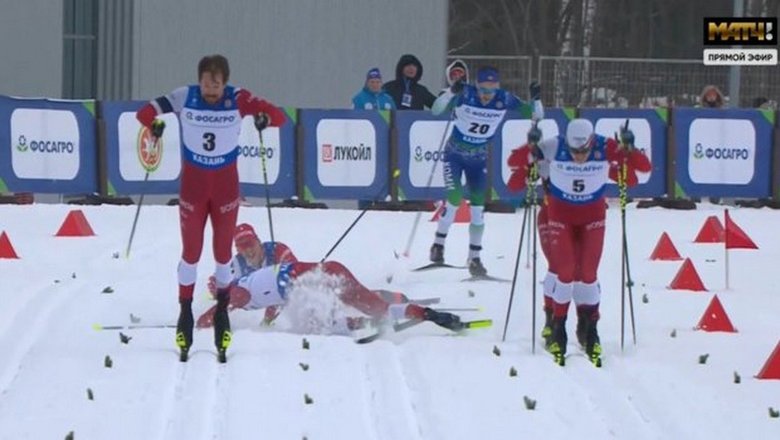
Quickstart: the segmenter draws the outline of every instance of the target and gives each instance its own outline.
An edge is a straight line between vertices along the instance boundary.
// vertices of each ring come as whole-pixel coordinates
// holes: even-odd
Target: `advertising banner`
[[[27,191],[43,193],[81,194],[97,192],[97,164],[94,109],[94,101],[71,101],[36,99],[19,99],[0,96],[0,139],[5,139],[10,148],[0,149],[0,192],[11,191]]]
[[[635,134],[635,146],[649,158],[652,164],[652,170],[648,173],[637,173],[639,183],[634,187],[628,189],[628,195],[634,197],[659,197],[664,195],[666,190],[667,128],[668,122],[668,109],[580,109],[580,116],[593,122],[596,133],[612,139],[628,121],[628,128]],[[610,180],[605,194],[609,197],[617,197],[619,192],[616,182]]]
[[[307,199],[348,199],[383,200],[389,192],[389,135],[388,112],[339,110],[301,110],[300,116],[303,127],[303,141],[304,155],[303,162],[305,194]]]
[[[674,117],[676,148],[676,165],[675,176],[680,191],[689,196],[742,197],[761,198],[770,196],[771,159],[773,114],[751,109],[695,109],[682,108],[674,110]]]
[[[123,102],[109,102],[102,102],[106,131],[109,194],[178,194],[181,168],[181,147],[180,126],[177,116],[171,113],[158,116],[167,124],[162,139],[156,144],[152,142],[151,133],[136,120],[136,112],[147,101]],[[271,197],[289,197],[295,193],[294,163],[294,120],[289,120],[280,128],[270,127],[263,131],[263,148],[260,147],[260,138],[250,116],[243,118],[238,144],[239,153],[237,164],[242,196],[264,196],[261,151],[266,155],[266,169]],[[284,155],[280,145],[285,145]]]

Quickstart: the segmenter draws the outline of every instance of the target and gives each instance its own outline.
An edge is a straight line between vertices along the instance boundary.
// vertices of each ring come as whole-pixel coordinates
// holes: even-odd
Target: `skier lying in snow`
[[[298,278],[305,274],[319,269],[323,274],[338,277],[340,286],[338,296],[341,302],[357,309],[375,320],[404,318],[431,321],[450,330],[460,330],[462,326],[460,318],[454,314],[436,311],[430,308],[411,303],[405,295],[398,293],[369,289],[362,285],[346,267],[335,261],[327,261],[323,263],[299,262],[286,245],[281,243],[261,242],[250,224],[239,224],[236,229],[234,237],[237,253],[233,260],[234,279],[230,288],[229,311],[239,308],[247,310],[266,309],[263,324],[268,325],[274,321],[279,314],[279,307],[287,303],[290,295],[295,294]],[[212,326],[216,305],[205,312],[197,321],[198,329]],[[364,327],[367,321],[362,317],[346,318],[345,326],[350,330]],[[275,255],[279,263],[276,267],[270,256]],[[327,281],[323,277],[323,289]]]

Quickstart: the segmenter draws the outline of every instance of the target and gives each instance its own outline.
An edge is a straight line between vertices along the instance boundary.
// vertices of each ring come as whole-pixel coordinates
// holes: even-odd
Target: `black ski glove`
[[[535,80],[533,80],[529,85],[529,95],[531,100],[534,101],[539,100],[541,97],[541,86],[539,82]]]
[[[152,122],[151,127],[151,132],[152,136],[158,139],[160,139],[163,135],[166,126],[165,122],[159,119],[156,119]]]
[[[267,128],[270,122],[270,120],[268,116],[264,113],[260,113],[254,116],[254,124],[256,128],[259,132],[261,132],[266,128]]]

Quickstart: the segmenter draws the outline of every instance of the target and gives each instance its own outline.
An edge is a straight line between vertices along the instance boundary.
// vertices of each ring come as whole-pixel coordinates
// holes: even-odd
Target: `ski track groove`
[[[211,430],[204,430],[207,434],[204,438],[213,440],[222,439],[228,439],[230,435],[226,432],[228,415],[229,397],[229,380],[228,369],[231,361],[229,358],[227,364],[218,364],[215,368],[213,383],[213,392],[210,394],[211,400],[207,406],[211,408]]]
[[[599,369],[592,364],[581,347],[577,346],[571,353],[566,366],[562,368],[574,383],[584,392],[591,407],[600,414],[600,418],[611,434],[619,438],[648,439],[658,438],[657,433],[648,431],[646,427],[648,420],[630,399],[625,396],[619,396],[605,390],[613,390],[614,380],[610,363],[612,356],[608,357],[602,355],[603,366]],[[586,376],[588,380],[577,380],[572,376]],[[611,423],[610,420],[621,420],[619,424]],[[578,366],[574,372],[574,366]],[[627,430],[626,426],[632,427]]]
[[[82,290],[86,285],[85,280],[79,280],[66,287],[61,284],[44,287],[40,290],[29,300],[25,304],[16,315],[14,322],[30,316],[35,316],[34,320],[18,327],[26,329],[10,344],[13,348],[9,356],[4,359],[5,367],[0,375],[0,395],[5,394],[20,372],[24,360],[40,338],[50,323],[57,322],[50,318],[54,311],[59,308],[69,299],[74,291]],[[1,334],[11,336],[17,333],[0,333]],[[34,311],[27,311],[28,308],[34,308]],[[53,297],[45,297],[47,294]]]
[[[158,437],[161,440],[165,440],[171,438],[170,433],[176,422],[175,411],[182,399],[184,390],[184,384],[186,380],[188,367],[188,363],[178,362],[177,366],[173,368],[171,373],[173,386],[169,387],[163,399],[163,403],[160,410],[161,418],[159,425],[161,429],[157,429],[156,432],[160,433]]]

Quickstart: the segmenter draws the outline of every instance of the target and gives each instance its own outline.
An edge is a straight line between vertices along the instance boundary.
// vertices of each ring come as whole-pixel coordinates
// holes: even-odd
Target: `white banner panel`
[[[262,155],[265,155],[265,162],[268,184],[272,185],[276,183],[279,176],[280,164],[280,131],[278,127],[268,127],[262,131],[263,146],[261,149],[259,134],[254,125],[254,119],[250,116],[245,116],[242,121],[239,139],[239,151],[238,162],[239,182],[264,185]]]
[[[368,186],[374,182],[376,171],[376,132],[372,123],[368,120],[350,119],[323,119],[318,122],[316,130],[317,162],[317,173],[320,183],[324,186]]]
[[[501,167],[501,174],[504,184],[507,184],[511,175],[511,171],[507,164],[507,160],[513,150],[525,145],[527,141],[527,134],[532,125],[532,121],[528,119],[522,119],[518,120],[505,120],[502,130]],[[544,119],[540,121],[538,126],[542,132],[543,139],[554,137],[560,134],[558,125],[554,119]]]
[[[753,178],[756,166],[755,160],[756,144],[756,131],[751,121],[742,119],[720,119],[700,118],[694,120],[689,127],[689,154],[688,171],[692,182],[702,184],[748,184]]]
[[[11,138],[12,168],[18,178],[35,179],[72,180],[78,175],[80,164],[80,136],[76,116],[71,111],[61,110],[19,108],[14,110],[11,115]],[[85,148],[97,148],[91,145]]]
[[[177,179],[181,169],[181,152],[178,117],[172,113],[157,116],[167,124],[162,138],[155,147],[152,141],[151,133],[137,121],[135,112],[123,112],[118,119],[119,167],[121,177],[126,181],[143,181],[148,168],[150,181],[168,181]]]
[[[444,179],[442,169],[442,163],[444,148],[439,151],[442,141],[442,135],[447,125],[446,121],[421,121],[412,122],[409,133],[410,162],[408,173],[412,186],[420,188],[426,188],[435,161],[436,166],[430,186],[432,188],[444,188]],[[449,128],[446,134],[447,138],[451,135],[453,124],[449,124]]]
[[[639,149],[644,152],[648,159],[652,158],[652,139],[650,123],[646,119],[640,118],[629,118],[629,129],[634,133],[635,139],[635,146]],[[610,138],[614,138],[617,132],[619,137],[620,128],[625,125],[626,118],[600,118],[595,125],[595,130],[597,134]],[[652,171],[647,173],[637,172],[638,184],[644,184],[651,178]],[[608,180],[608,184],[617,184],[611,180]]]

